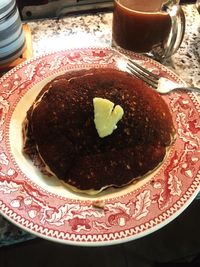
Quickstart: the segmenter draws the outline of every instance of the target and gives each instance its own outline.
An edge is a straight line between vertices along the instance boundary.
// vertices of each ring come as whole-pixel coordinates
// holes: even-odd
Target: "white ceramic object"
[[[23,31],[22,24],[15,0],[1,0],[0,3],[0,65],[4,64],[17,58],[21,55],[24,49],[25,45],[25,36]]]

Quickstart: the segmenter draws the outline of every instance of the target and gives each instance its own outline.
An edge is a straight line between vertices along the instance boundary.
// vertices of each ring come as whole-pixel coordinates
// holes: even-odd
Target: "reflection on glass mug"
[[[185,16],[179,4],[179,1],[171,0],[168,1],[164,0],[153,0],[149,1],[143,0],[115,0],[114,3],[113,22],[112,33],[112,46],[120,48],[130,50],[137,53],[146,53],[152,56],[157,60],[161,60],[170,56],[175,53],[180,46],[185,32]]]
[[[196,2],[196,6],[199,13],[200,13],[200,0],[197,0]]]
[[[0,0],[0,65],[4,64],[13,60],[19,57],[22,53],[25,47],[25,38],[19,13],[16,5],[16,1],[14,0]]]

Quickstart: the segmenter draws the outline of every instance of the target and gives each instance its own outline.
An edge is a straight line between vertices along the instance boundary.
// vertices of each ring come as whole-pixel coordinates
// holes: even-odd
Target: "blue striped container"
[[[22,54],[25,47],[25,36],[23,31],[22,24],[15,0],[0,0],[0,65],[10,62],[17,58]]]

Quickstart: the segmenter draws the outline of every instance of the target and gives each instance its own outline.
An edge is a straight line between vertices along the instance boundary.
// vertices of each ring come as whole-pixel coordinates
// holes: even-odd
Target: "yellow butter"
[[[114,103],[106,99],[102,98],[95,97],[93,100],[94,110],[94,121],[96,129],[98,133],[101,138],[105,137],[111,134],[117,128],[117,124],[120,119],[122,119],[122,117],[124,113],[123,109],[120,105],[116,105],[114,108]]]

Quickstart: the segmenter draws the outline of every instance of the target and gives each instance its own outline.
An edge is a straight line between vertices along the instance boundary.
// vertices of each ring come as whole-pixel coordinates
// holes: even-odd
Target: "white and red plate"
[[[2,215],[18,226],[36,235],[54,241],[76,245],[91,245],[95,246],[108,245],[129,241],[146,235],[164,226],[181,213],[191,202],[195,197],[200,189],[200,105],[195,94],[191,93],[176,92],[163,96],[172,114],[177,133],[177,138],[161,167],[150,176],[135,184],[119,189],[109,189],[94,197],[74,193],[65,188],[58,180],[44,176],[22,152],[22,123],[30,106],[43,85],[56,76],[70,70],[94,67],[103,68],[108,67],[117,68],[117,63],[121,56],[115,51],[110,48],[90,48],[88,49],[80,49],[57,52],[34,59],[19,66],[9,72],[0,79],[0,208]],[[153,71],[176,82],[183,83],[174,73],[158,63],[143,56],[131,54],[134,59]]]

